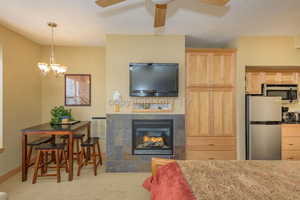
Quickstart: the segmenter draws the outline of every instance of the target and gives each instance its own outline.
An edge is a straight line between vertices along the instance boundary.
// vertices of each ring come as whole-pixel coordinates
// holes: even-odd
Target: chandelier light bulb
[[[38,63],[38,66],[43,75],[47,75],[47,74],[50,70],[50,69],[47,63]]]

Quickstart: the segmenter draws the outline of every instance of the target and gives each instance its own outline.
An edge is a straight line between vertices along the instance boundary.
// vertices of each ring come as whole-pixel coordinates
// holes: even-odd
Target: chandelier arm
[[[51,29],[51,34],[52,36],[51,41],[52,39],[51,44],[51,53],[50,64],[55,64],[54,51],[54,28],[56,27],[52,26]]]

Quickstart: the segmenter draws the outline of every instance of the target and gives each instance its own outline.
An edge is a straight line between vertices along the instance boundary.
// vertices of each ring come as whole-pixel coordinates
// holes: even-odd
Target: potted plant
[[[51,120],[51,124],[61,124],[63,122],[74,121],[73,117],[72,116],[71,109],[65,109],[64,106],[58,106],[54,107],[51,111],[51,116],[52,116]]]

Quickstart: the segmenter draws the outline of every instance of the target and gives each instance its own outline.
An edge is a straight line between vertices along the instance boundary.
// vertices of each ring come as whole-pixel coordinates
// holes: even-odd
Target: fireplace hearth
[[[132,154],[135,155],[173,155],[173,120],[133,120],[132,133]]]

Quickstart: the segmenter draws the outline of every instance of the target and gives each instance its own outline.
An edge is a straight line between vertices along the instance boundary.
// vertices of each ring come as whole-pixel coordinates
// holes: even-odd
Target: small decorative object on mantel
[[[122,100],[121,95],[119,91],[114,91],[112,97],[114,105],[114,111],[116,112],[120,112],[120,108],[121,100]]]
[[[172,104],[170,103],[134,103],[133,106],[133,112],[172,112]]]
[[[65,109],[64,106],[55,106],[51,111],[51,116],[52,116],[51,120],[51,124],[56,125],[72,125],[77,123],[80,121],[75,121],[73,117],[72,116],[71,109]]]

